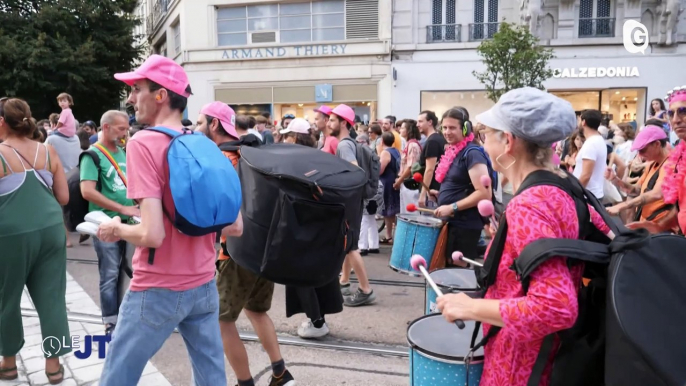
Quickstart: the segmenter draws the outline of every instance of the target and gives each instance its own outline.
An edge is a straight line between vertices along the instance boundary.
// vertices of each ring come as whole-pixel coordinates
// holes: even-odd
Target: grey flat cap
[[[526,87],[509,91],[501,96],[498,102],[489,110],[476,116],[476,121],[490,128],[511,133],[517,137],[541,145],[548,145],[566,138],[577,128],[577,121],[574,109],[570,103],[549,93],[530,87]]]

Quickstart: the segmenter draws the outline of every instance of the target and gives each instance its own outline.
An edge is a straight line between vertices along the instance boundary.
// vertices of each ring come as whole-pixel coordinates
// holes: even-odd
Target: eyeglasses
[[[679,118],[684,119],[686,119],[686,107],[679,107],[679,108],[667,110],[667,114],[669,118],[669,119],[673,119],[676,114]]]
[[[295,119],[295,116],[292,114],[287,114],[283,116],[283,119]]]

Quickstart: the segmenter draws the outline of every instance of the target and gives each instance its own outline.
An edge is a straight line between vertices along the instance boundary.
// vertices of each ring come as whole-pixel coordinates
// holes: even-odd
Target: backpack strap
[[[85,156],[90,156],[94,163],[99,173],[100,169],[100,158],[96,152],[93,150],[89,149],[84,151],[79,155],[79,167],[80,167],[82,159]],[[100,191],[101,187],[100,182],[100,176],[98,172],[98,179],[96,182],[96,190]]]
[[[183,133],[164,127],[157,126],[155,127],[149,127],[144,130],[149,130],[161,133],[171,137],[172,140],[177,137],[181,135],[187,131],[184,127]],[[156,248],[149,248],[148,264],[153,266],[155,254]],[[162,203],[162,207],[164,214],[169,220],[173,227],[174,222],[172,217],[164,206],[164,203]],[[167,176],[167,180],[169,180],[169,176]]]

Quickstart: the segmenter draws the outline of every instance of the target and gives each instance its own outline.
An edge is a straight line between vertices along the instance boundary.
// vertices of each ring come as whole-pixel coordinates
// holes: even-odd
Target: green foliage
[[[135,45],[134,27],[141,23],[133,14],[136,7],[136,0],[2,0],[0,7],[0,96],[15,96],[27,100],[31,107],[33,116],[38,119],[47,118],[49,114],[61,112],[56,100],[58,93],[67,92],[73,96],[75,104],[73,108],[75,117],[81,122],[89,118],[98,122],[103,112],[109,109],[118,108],[124,85],[113,78],[113,73],[130,71],[133,63],[142,54],[142,47]]]
[[[505,23],[501,23],[498,32],[494,34],[493,39],[484,41],[480,45],[477,50],[486,66],[486,70],[481,73],[474,71],[473,75],[485,86],[488,98],[496,103],[500,96],[509,90],[528,86],[544,90],[543,82],[553,76],[553,71],[547,66],[550,59],[554,57],[552,49],[546,49],[538,44],[538,39],[530,33],[527,27]]]

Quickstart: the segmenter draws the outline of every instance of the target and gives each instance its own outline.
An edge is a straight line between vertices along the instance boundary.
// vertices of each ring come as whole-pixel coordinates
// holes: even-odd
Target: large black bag
[[[89,202],[83,198],[80,187],[80,164],[84,156],[90,156],[93,160],[98,171],[100,167],[100,159],[96,152],[92,150],[86,150],[79,155],[79,165],[69,171],[66,176],[69,194],[69,202],[64,206],[65,222],[66,227],[72,232],[76,231],[76,226],[85,221],[85,215],[89,213]],[[100,189],[99,179],[96,183],[96,190]]]
[[[552,351],[555,334],[560,340],[560,348],[556,351],[550,386],[577,386],[596,385],[615,386],[674,385],[683,386],[686,382],[686,333],[682,325],[686,315],[686,261],[682,256],[686,246],[686,238],[670,234],[650,235],[644,230],[633,231],[612,220],[600,202],[573,177],[561,178],[549,172],[538,171],[526,178],[517,194],[535,185],[557,185],[574,199],[580,221],[580,235],[586,240],[542,239],[530,243],[517,258],[513,267],[527,292],[529,276],[541,264],[551,257],[566,256],[569,265],[583,262],[585,266],[584,277],[591,279],[590,283],[579,291],[579,315],[573,328],[548,336],[544,340],[527,386],[537,386]],[[481,285],[486,287],[494,282],[493,268],[497,266],[507,230],[505,213],[487,260],[493,258],[491,264],[486,264],[480,276]],[[599,236],[597,229],[591,225],[587,204],[591,205],[602,217],[616,236],[612,241]],[[492,328],[479,346],[496,334],[499,328]]]
[[[367,181],[365,172],[351,163],[316,149],[303,146],[279,143],[258,148],[242,146],[238,170],[243,196],[241,211],[243,217],[244,231],[242,236],[227,238],[226,247],[231,257],[240,265],[276,283],[304,287],[320,287],[334,280],[339,274],[345,254],[358,246],[351,245],[355,235],[360,232],[363,187]]]

